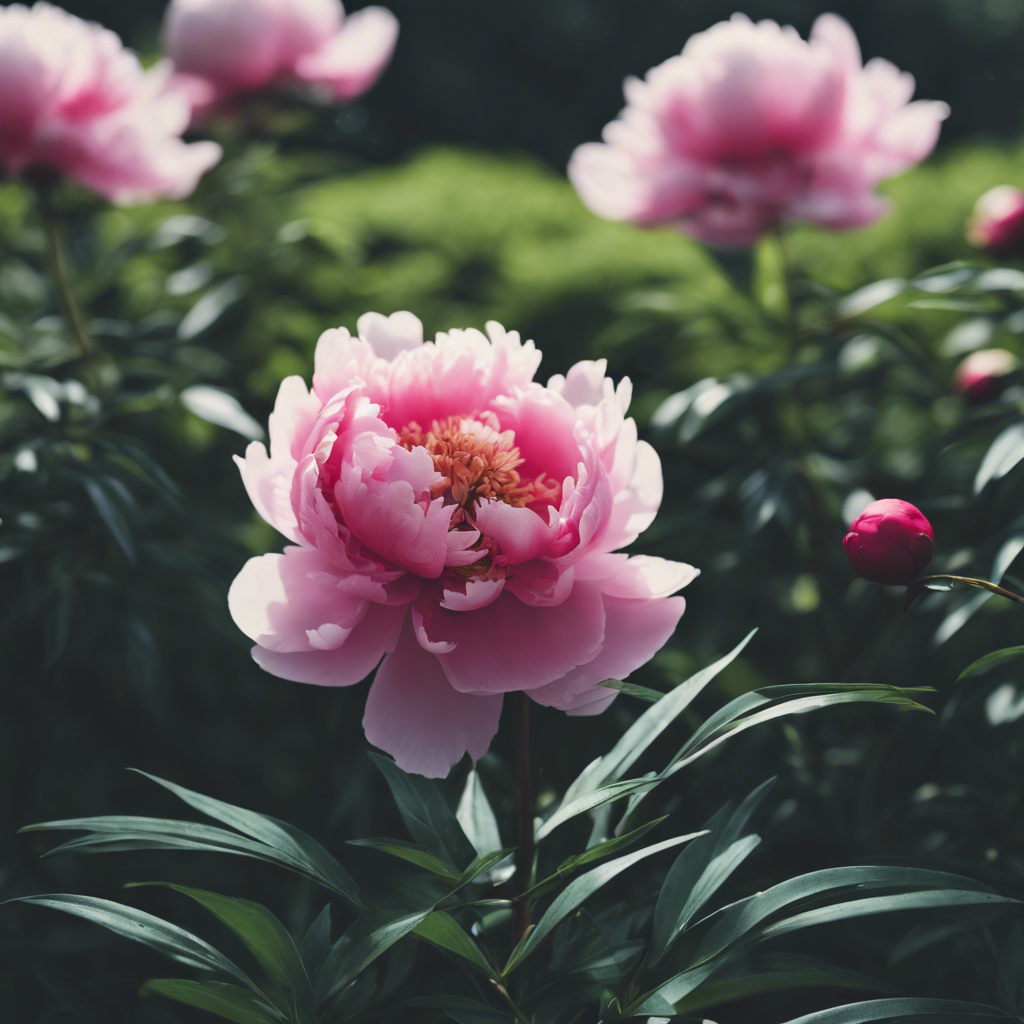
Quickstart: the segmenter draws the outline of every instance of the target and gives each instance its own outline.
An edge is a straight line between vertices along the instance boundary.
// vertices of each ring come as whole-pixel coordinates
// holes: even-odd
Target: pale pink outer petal
[[[431,640],[454,642],[457,646],[450,652],[437,657],[452,686],[463,693],[493,693],[536,688],[562,676],[571,669],[591,661],[600,650],[604,634],[604,613],[601,595],[593,587],[576,587],[565,602],[553,607],[530,606],[505,591],[492,603],[475,611],[463,613],[438,610],[432,618]]]
[[[628,556],[622,553],[599,553],[589,555],[575,565],[575,577],[578,581],[593,584],[607,596],[630,599],[650,599],[670,596],[686,586],[699,575],[700,570],[690,565],[653,556],[641,555]]]
[[[672,635],[685,609],[685,601],[681,596],[647,600],[627,599],[607,596],[603,599],[605,614],[605,635],[601,650],[592,660],[545,686],[529,690],[529,696],[539,703],[580,714],[597,713],[610,703],[607,689],[596,684],[611,678],[622,680],[651,659]]]
[[[364,732],[369,742],[392,755],[402,770],[434,778],[447,776],[451,769],[467,752],[474,761],[483,756],[498,728],[503,699],[501,695],[476,696],[458,692],[451,687],[436,657],[421,648],[411,626],[407,624],[396,647],[379,668],[367,699],[363,721]]]
[[[335,649],[344,645],[349,635],[367,612],[368,601],[338,588],[337,571],[315,549],[290,546],[281,554],[268,554],[252,558],[247,562],[231,585],[228,596],[229,610],[237,626],[261,647],[280,652],[292,652]]]
[[[334,97],[340,100],[350,100],[362,94],[376,82],[389,62],[395,47],[399,31],[398,21],[391,12],[381,7],[367,7],[348,17],[338,32],[316,49],[301,55],[294,64],[294,74],[301,80],[328,88]]]
[[[490,501],[480,505],[477,511],[476,524],[481,533],[499,543],[500,552],[495,562],[501,565],[516,565],[531,561],[545,552],[551,545],[557,534],[555,523],[540,515],[528,506],[516,507],[500,501]]]
[[[370,604],[366,614],[341,647],[333,650],[287,653],[272,651],[256,645],[252,650],[252,658],[264,671],[286,680],[321,686],[348,686],[358,683],[369,675],[384,656],[395,648],[404,622],[409,618],[409,607]]]
[[[272,80],[281,68],[280,45],[285,14],[281,0],[173,0],[168,9],[163,26],[163,48],[178,70],[208,79],[231,91],[256,89]]]

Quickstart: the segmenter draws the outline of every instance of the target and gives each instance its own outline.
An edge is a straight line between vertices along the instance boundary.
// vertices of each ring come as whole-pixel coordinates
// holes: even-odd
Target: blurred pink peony
[[[965,357],[958,366],[954,374],[954,386],[972,404],[984,402],[994,397],[1000,389],[1003,377],[1017,368],[1018,362],[1016,356],[1004,349],[997,348],[976,351]]]
[[[370,6],[346,18],[340,0],[171,0],[163,28],[164,49],[172,61],[182,86],[192,93],[197,107],[206,108],[220,98],[261,89],[280,80],[302,82],[322,89],[336,100],[354,99],[373,85],[389,62],[398,34],[398,22],[387,9]]]
[[[976,247],[999,252],[1007,252],[1024,247],[1024,192],[1010,185],[1002,185],[990,189],[979,197],[968,221],[966,235],[969,242]]]
[[[932,559],[934,545],[933,530],[927,518],[913,504],[897,499],[883,499],[871,503],[852,524],[843,541],[843,546],[849,560],[858,574],[872,582],[891,586],[911,584]]]
[[[605,361],[581,362],[544,386],[533,381],[541,356],[533,344],[491,322],[484,333],[455,329],[424,344],[421,322],[409,313],[361,316],[358,338],[341,329],[327,331],[318,342],[312,391],[296,376],[283,381],[270,422],[270,453],[254,442],[239,463],[244,483],[259,513],[295,545],[249,560],[231,587],[228,603],[235,622],[255,643],[253,658],[268,672],[290,680],[329,686],[357,684],[382,660],[367,700],[363,723],[368,741],[392,754],[405,771],[444,777],[466,752],[478,760],[496,733],[504,692],[523,690],[535,701],[578,715],[598,714],[614,699],[616,691],[595,685],[608,678],[623,678],[648,661],[673,633],[686,604],[673,594],[698,574],[689,566],[653,557],[613,553],[634,541],[654,520],[663,493],[659,458],[625,415],[632,390],[627,379],[616,387],[605,375]]]
[[[144,71],[135,55],[124,48],[116,35],[96,24],[86,22],[46,3],[37,3],[30,8],[18,4],[0,8],[0,167],[14,177],[27,170],[60,172],[118,203],[185,196],[193,191],[201,175],[220,159],[221,149],[213,142],[184,143],[180,137],[190,121],[190,105],[183,95],[168,87],[166,70]]]
[[[874,223],[887,208],[873,190],[877,183],[914,165],[931,152],[948,109],[942,102],[909,101],[914,89],[914,78],[877,57],[862,67],[858,43],[850,26],[835,14],[819,16],[806,43],[792,28],[766,20],[755,24],[741,13],[691,38],[680,55],[625,83],[627,106],[618,119],[604,128],[605,143],[580,145],[570,161],[568,174],[586,205],[603,217],[649,225],[670,223],[694,237],[716,245],[749,246],[767,230],[789,221],[809,221],[835,230]]]

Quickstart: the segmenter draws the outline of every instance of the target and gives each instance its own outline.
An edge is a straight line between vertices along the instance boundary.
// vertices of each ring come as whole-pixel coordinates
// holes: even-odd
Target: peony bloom
[[[42,1],[29,8],[18,4],[0,8],[0,169],[15,177],[26,171],[60,172],[117,203],[190,195],[202,174],[220,159],[221,149],[213,142],[184,143],[180,137],[190,121],[190,104],[182,94],[167,87],[166,71],[144,71],[135,55],[124,49],[117,35],[93,23],[88,23]]]
[[[649,660],[673,633],[686,604],[673,594],[698,574],[692,567],[652,557],[620,554],[653,520],[662,497],[660,460],[626,415],[631,390],[628,379],[613,387],[604,361],[582,362],[544,386],[533,381],[541,356],[533,344],[491,322],[484,333],[456,329],[424,344],[421,322],[409,313],[361,316],[358,338],[339,328],[321,335],[311,392],[297,376],[283,381],[269,426],[271,452],[254,442],[239,463],[246,488],[260,514],[293,543],[282,553],[251,558],[230,588],[229,605],[236,624],[256,643],[252,656],[268,672],[290,680],[332,686],[357,684],[381,662],[367,699],[363,724],[368,741],[392,754],[405,771],[441,777],[467,752],[478,760],[496,733],[504,692],[525,690],[533,700],[580,716],[600,713],[617,693],[596,683],[624,677]]]
[[[1007,350],[997,348],[976,351],[966,356],[958,366],[954,374],[954,383],[956,388],[971,404],[982,403],[994,397],[1000,389],[1002,383],[1001,378],[1018,367],[1018,359]]]
[[[976,247],[998,252],[1007,252],[1021,248],[1024,243],[1024,192],[1010,185],[1003,185],[992,188],[979,197],[968,221],[966,235],[969,242]]]
[[[370,6],[346,18],[340,0],[172,0],[167,12],[163,32],[164,47],[184,87],[191,91],[196,105],[202,108],[224,97],[259,90],[279,80],[299,82],[318,87],[337,100],[352,100],[372,86],[386,67],[396,43],[399,23],[387,9]]]
[[[871,503],[852,524],[843,541],[844,550],[857,573],[870,581],[885,585],[908,585],[916,579],[932,558],[934,542],[932,525],[915,506],[899,499],[883,499]]]
[[[567,172],[585,204],[602,217],[647,225],[670,224],[703,241],[724,246],[750,246],[761,234],[787,221],[808,221],[836,230],[874,223],[887,208],[873,190],[878,183],[918,163],[932,151],[949,108],[938,102],[909,101],[915,85],[912,77],[877,57],[862,67],[858,43],[848,23],[829,13],[818,18],[806,43],[792,28],[738,14],[689,39],[681,54],[650,70],[644,80],[629,78],[625,84],[627,106],[618,119],[604,129],[605,144],[584,144],[574,152]]]

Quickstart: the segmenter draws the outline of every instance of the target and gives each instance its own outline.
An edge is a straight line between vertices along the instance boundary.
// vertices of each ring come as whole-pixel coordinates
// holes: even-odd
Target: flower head
[[[404,770],[443,777],[464,754],[483,756],[497,728],[504,692],[524,690],[537,702],[583,716],[603,711],[617,692],[596,684],[627,675],[651,658],[676,628],[685,601],[672,595],[696,575],[695,568],[657,558],[615,553],[648,528],[661,502],[660,460],[627,416],[630,382],[613,385],[602,362],[582,362],[544,386],[533,380],[541,358],[533,344],[491,322],[486,333],[456,329],[424,343],[421,323],[409,313],[363,315],[356,338],[343,329],[327,331],[319,340],[311,391],[297,376],[283,381],[270,423],[270,451],[254,442],[238,465],[258,512],[293,543],[281,553],[250,559],[232,586],[228,602],[237,625],[256,643],[252,655],[265,670],[287,679],[329,686],[357,684],[381,662],[367,700],[363,725],[369,741],[391,753]]]
[[[995,348],[975,351],[966,356],[958,366],[954,374],[954,383],[957,390],[972,404],[984,402],[994,397],[1000,389],[1003,377],[1017,368],[1018,362],[1016,356],[1004,349]]]
[[[843,541],[844,550],[857,573],[870,581],[885,585],[908,585],[916,579],[931,560],[934,546],[933,531],[930,523],[915,506],[899,499],[883,499],[871,503],[852,524]]]
[[[29,8],[18,4],[0,8],[0,167],[12,176],[28,170],[60,172],[118,203],[191,194],[200,176],[220,159],[220,148],[212,142],[184,143],[180,137],[190,121],[190,104],[183,94],[168,86],[166,68],[145,72],[134,54],[124,49],[118,36],[96,24],[86,22],[42,1]]]
[[[346,18],[340,0],[172,0],[167,12],[163,32],[164,47],[185,87],[191,90],[198,106],[206,107],[222,97],[259,90],[278,81],[300,82],[319,88],[337,100],[353,99],[372,86],[388,63],[397,39],[398,21],[384,8],[370,6]]]
[[[966,235],[969,242],[976,247],[998,252],[1009,252],[1024,246],[1024,192],[1010,185],[1001,185],[988,190],[979,197],[968,220]]]
[[[604,131],[605,144],[586,144],[574,151],[568,174],[586,204],[600,216],[648,225],[671,224],[701,240],[725,246],[748,246],[766,231],[785,222],[801,220],[836,229],[867,225],[881,217],[886,205],[873,191],[877,183],[914,165],[931,152],[948,109],[944,103],[910,101],[914,79],[880,58],[862,66],[858,43],[848,23],[834,15],[821,15],[806,42],[791,28],[738,15],[690,38],[680,55],[625,83],[626,109]]]

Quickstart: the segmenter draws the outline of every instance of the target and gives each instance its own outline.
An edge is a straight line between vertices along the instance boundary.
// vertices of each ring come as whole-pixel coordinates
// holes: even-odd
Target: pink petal
[[[395,648],[404,622],[408,617],[408,608],[371,604],[365,616],[358,624],[341,647],[333,650],[289,653],[268,650],[259,646],[253,648],[252,655],[257,664],[268,673],[287,680],[322,686],[348,686],[359,682],[369,675],[384,655]]]
[[[476,526],[482,534],[496,542],[498,546],[497,563],[501,565],[516,565],[530,561],[542,555],[555,539],[556,529],[541,515],[528,506],[516,507],[501,501],[488,501],[481,504],[476,513]]]
[[[301,56],[295,64],[295,74],[302,80],[328,87],[337,99],[350,100],[362,94],[376,82],[389,62],[397,40],[399,28],[397,19],[386,8],[368,7],[355,13],[345,20],[339,32],[319,49]]]
[[[461,692],[483,694],[536,688],[562,676],[571,669],[590,661],[600,650],[604,632],[604,611],[600,593],[591,587],[577,587],[565,602],[555,607],[538,607],[525,604],[504,591],[495,602],[475,611],[460,613],[437,609],[431,624],[431,639],[452,641],[457,645],[454,650],[438,657],[452,686]]]
[[[367,601],[339,589],[336,569],[312,548],[288,547],[283,554],[268,554],[250,559],[232,583],[228,596],[229,609],[237,626],[261,647],[282,652],[328,650],[340,647],[367,610]]]
[[[451,687],[436,657],[423,650],[417,642],[411,624],[407,624],[396,647],[379,668],[367,699],[363,723],[367,741],[393,755],[401,770],[430,777],[445,777],[467,751],[474,761],[483,756],[498,728],[502,702],[502,696],[475,696],[457,692]]]
[[[562,677],[546,686],[530,691],[530,696],[539,703],[583,714],[598,712],[581,710],[595,703],[605,708],[609,702],[606,688],[596,685],[607,679],[624,679],[651,659],[672,635],[685,609],[685,600],[679,596],[649,600],[631,600],[605,596],[604,607],[606,615],[605,636],[600,652],[588,663],[567,673]]]
[[[687,564],[647,555],[628,556],[620,553],[590,554],[575,565],[576,580],[591,583],[609,597],[632,599],[650,599],[670,596],[687,585],[699,575],[699,570]]]

